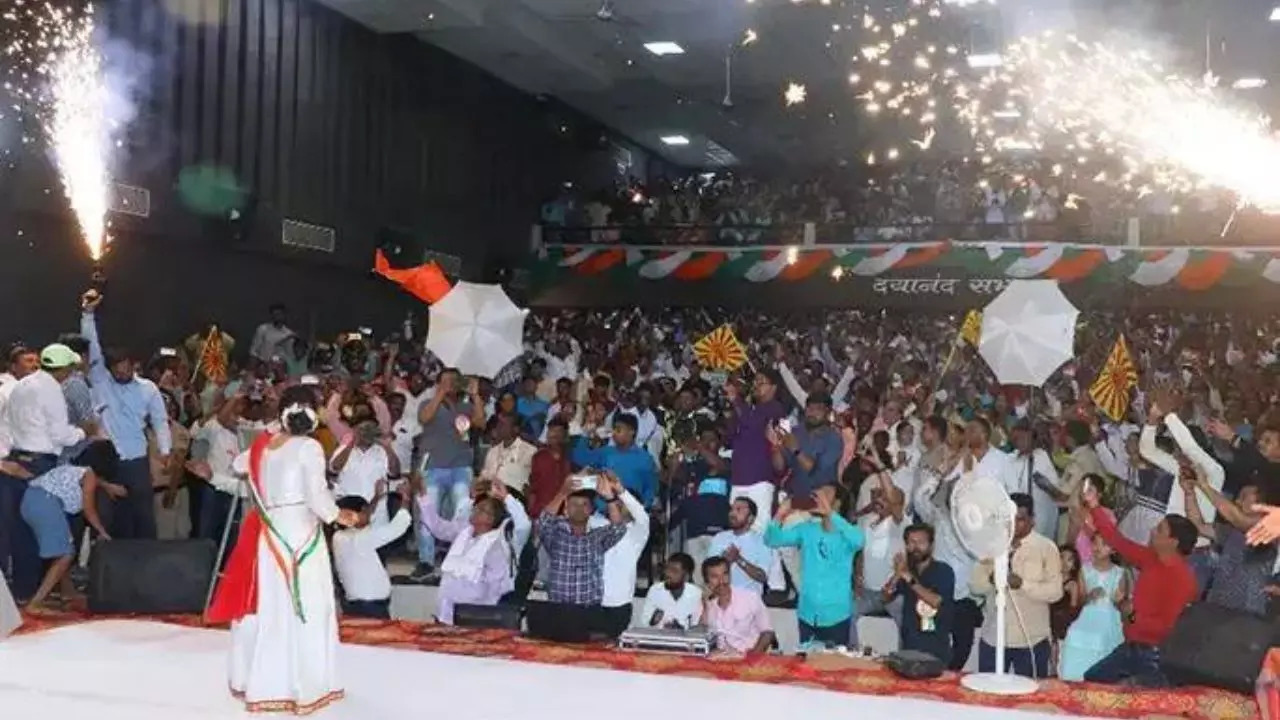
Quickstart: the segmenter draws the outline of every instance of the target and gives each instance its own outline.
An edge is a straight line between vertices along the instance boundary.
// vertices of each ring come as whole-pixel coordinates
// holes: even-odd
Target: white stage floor
[[[802,688],[566,667],[344,644],[341,671],[346,682],[347,699],[315,715],[327,719],[389,720],[446,711],[448,715],[483,720],[559,720],[569,714],[594,708],[614,720],[646,720],[677,707],[681,716],[772,720],[783,707],[789,717],[893,717],[897,720],[995,720],[1064,720],[1064,716],[939,703],[914,699],[855,695]],[[225,654],[230,637],[224,632],[140,621],[113,620],[76,625],[0,641],[0,704],[6,718],[54,718],[91,717],[95,720],[158,720],[247,717],[241,706],[226,693]]]

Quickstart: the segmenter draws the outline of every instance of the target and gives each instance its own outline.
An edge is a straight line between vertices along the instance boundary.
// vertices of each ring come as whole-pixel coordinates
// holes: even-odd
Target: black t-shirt
[[[903,581],[899,580],[895,593],[903,598],[902,621],[900,627],[900,649],[921,651],[932,655],[947,664],[951,658],[950,633],[953,620],[955,579],[953,570],[948,564],[934,559],[918,577],[920,585],[942,596],[942,603],[933,618],[922,618],[917,604],[922,602],[913,589]]]

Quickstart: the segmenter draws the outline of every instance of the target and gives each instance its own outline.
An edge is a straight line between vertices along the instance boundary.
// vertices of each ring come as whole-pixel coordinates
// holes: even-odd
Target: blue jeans
[[[1161,670],[1159,647],[1129,642],[1125,642],[1084,673],[1084,681],[1108,684],[1121,684],[1152,688],[1169,687],[1168,680]]]
[[[429,501],[443,519],[453,518],[456,510],[469,496],[472,479],[472,469],[468,466],[450,468],[429,468],[426,472],[426,490]],[[416,526],[417,550],[419,562],[428,565],[434,565],[436,541],[424,524],[420,522]],[[447,508],[442,505],[442,498],[447,490],[450,502]]]
[[[149,460],[145,457],[120,461],[114,482],[125,487],[127,496],[112,500],[99,510],[105,524],[113,539],[156,539],[157,533],[155,513],[155,494],[152,484]]]
[[[0,474],[0,572],[8,578],[11,591],[15,598],[22,600],[29,598],[38,588],[42,573],[42,567],[35,536],[32,530],[21,518],[20,509],[27,487],[28,480]],[[34,477],[44,474],[55,466],[59,457],[55,455],[39,454],[15,450],[7,458],[23,467]]]
[[[1049,660],[1051,653],[1051,642],[1045,639],[1031,648],[1006,648],[1005,655],[1006,670],[1025,677],[1043,679],[1049,676]],[[981,641],[979,647],[979,672],[994,672],[996,668],[996,648],[985,641]]]

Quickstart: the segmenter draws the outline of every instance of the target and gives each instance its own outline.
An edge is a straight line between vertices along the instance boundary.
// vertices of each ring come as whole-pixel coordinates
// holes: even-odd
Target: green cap
[[[81,362],[81,356],[64,344],[52,344],[45,347],[40,354],[40,363],[42,368],[48,370],[58,370],[77,365]]]

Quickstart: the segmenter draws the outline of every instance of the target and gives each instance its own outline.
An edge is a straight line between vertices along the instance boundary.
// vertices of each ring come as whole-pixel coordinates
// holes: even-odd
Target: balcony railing
[[[636,247],[672,246],[697,247],[748,247],[836,245],[913,242],[961,241],[972,242],[989,241],[1012,242],[1086,242],[1096,244],[1120,244],[1126,241],[1125,228],[1090,228],[1057,223],[1020,222],[1016,223],[929,223],[871,226],[843,223],[814,223],[779,225],[743,225],[721,226],[700,225],[572,227],[544,225],[535,228],[536,242],[547,245],[622,245]]]

